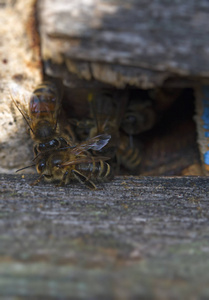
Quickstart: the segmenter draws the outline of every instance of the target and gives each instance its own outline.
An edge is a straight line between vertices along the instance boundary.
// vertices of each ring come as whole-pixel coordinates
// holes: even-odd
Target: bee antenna
[[[39,156],[40,155],[42,154],[40,153],[38,153],[33,159],[32,161],[35,161]]]
[[[58,121],[56,120],[56,121],[54,128],[54,132],[56,130]]]
[[[31,164],[33,165],[27,166],[26,167],[16,170],[16,173],[22,170],[35,166],[35,164]]]
[[[20,112],[23,116],[23,117],[27,123],[29,127],[29,128],[32,132],[34,135],[34,132],[28,121],[24,115],[25,114],[22,114],[21,110],[19,110]]]

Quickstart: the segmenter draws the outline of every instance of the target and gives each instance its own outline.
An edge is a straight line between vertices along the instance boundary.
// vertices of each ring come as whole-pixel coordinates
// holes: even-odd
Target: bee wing
[[[103,133],[109,131],[107,130],[108,126],[108,123],[112,123],[116,131],[119,127],[124,113],[127,101],[128,96],[126,92],[122,91],[121,92],[117,91],[110,91],[112,92],[106,91],[105,91],[97,93],[97,91],[94,95],[93,93],[89,93],[88,97],[88,101],[90,106],[91,114],[95,121],[98,133]]]
[[[60,167],[63,167],[71,165],[79,164],[84,163],[88,163],[97,162],[103,160],[101,161],[105,161],[111,158],[107,157],[101,156],[96,157],[86,156],[87,157],[77,158],[73,159],[75,160],[68,161],[64,163],[61,164]]]
[[[82,129],[89,128],[89,129],[93,127],[94,125],[94,121],[92,119],[88,118],[87,118],[83,120],[79,120],[74,118],[70,118],[69,121],[70,124],[77,127]]]
[[[79,155],[81,152],[92,149],[93,150],[99,151],[100,150],[105,146],[106,146],[110,139],[111,139],[111,135],[103,134],[96,136],[82,143],[81,143],[72,149],[71,152],[72,154]]]
[[[102,133],[104,132],[104,128],[106,124],[111,117],[112,111],[112,101],[111,97],[106,96],[102,93],[97,93],[95,94],[89,93],[88,97],[88,101],[89,103],[92,116],[95,121],[97,130],[97,133]]]
[[[102,149],[105,145],[106,146],[111,138],[111,135],[106,134],[103,134],[96,136],[92,138],[87,141],[88,146],[87,147],[89,148],[84,150],[88,150],[90,149],[98,151]]]
[[[29,110],[29,103],[31,95],[31,92],[28,91],[21,86],[13,82],[9,87],[9,93],[13,103],[22,115],[30,128],[32,127],[30,125],[31,121],[31,117],[30,119],[28,108]]]

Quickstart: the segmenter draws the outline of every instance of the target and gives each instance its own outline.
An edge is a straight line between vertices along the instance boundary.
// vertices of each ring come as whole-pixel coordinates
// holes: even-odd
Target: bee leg
[[[72,142],[75,142],[76,138],[75,140],[75,135],[70,124],[67,124],[65,127],[66,131],[67,129],[68,135],[72,138]]]
[[[66,179],[69,173],[69,171],[66,171],[63,176],[59,184],[55,186],[60,187],[67,185],[66,184]]]
[[[53,176],[51,175],[41,174],[39,178],[29,185],[33,186],[37,185],[43,178],[48,178],[49,179]]]
[[[72,172],[76,179],[80,182],[84,184],[85,184],[85,186],[92,190],[95,190],[96,188],[95,184],[91,181],[85,176],[76,170],[72,170]]]
[[[39,178],[32,183],[31,182],[30,186],[34,186],[38,184],[44,177],[46,175],[42,174],[43,175],[39,176]]]

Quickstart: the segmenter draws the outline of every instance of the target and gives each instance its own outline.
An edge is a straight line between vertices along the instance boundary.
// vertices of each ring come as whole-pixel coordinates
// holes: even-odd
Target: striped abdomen
[[[29,105],[29,112],[32,119],[34,118],[36,119],[49,118],[52,122],[52,119],[56,121],[56,117],[60,107],[61,96],[60,95],[58,89],[54,83],[53,82],[45,81],[37,86],[37,88],[33,91],[33,95],[31,97]]]
[[[128,136],[122,136],[121,139],[120,144],[117,150],[116,156],[119,164],[123,165],[126,168],[130,170],[134,170],[135,169],[140,165],[141,161],[141,153],[140,149],[135,146],[136,145],[131,145],[129,140]]]
[[[77,170],[88,178],[94,181],[100,181],[104,182],[112,180],[114,176],[113,170],[110,165],[106,162],[102,160],[95,162],[93,159],[92,163],[86,163],[88,164],[83,163],[79,164],[76,166],[76,170]]]
[[[57,125],[57,119],[60,108],[61,99],[58,90],[56,86],[53,82],[43,82],[37,86],[33,93],[30,100],[29,107],[29,113],[31,121],[31,128],[33,132],[32,138],[36,140],[40,140],[50,139],[55,133]]]

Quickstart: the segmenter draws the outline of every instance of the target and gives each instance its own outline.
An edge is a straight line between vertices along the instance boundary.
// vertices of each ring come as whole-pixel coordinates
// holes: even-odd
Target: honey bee
[[[111,158],[115,157],[116,152],[119,142],[120,137],[119,133],[119,129],[122,117],[125,110],[126,100],[126,96],[127,96],[125,92],[122,93],[114,91],[104,91],[100,92],[97,92],[93,94],[91,92],[88,96],[88,99],[93,120],[94,120],[94,125],[90,131],[90,138],[99,134],[107,134],[111,135],[111,139],[107,146],[103,148],[103,153]]]
[[[148,130],[151,129],[156,122],[156,113],[154,109],[151,101],[147,99],[142,99],[141,101],[138,99],[133,99],[129,101],[126,111],[123,118],[121,122],[121,127],[126,134],[131,135],[136,135]]]
[[[139,165],[141,161],[141,150],[134,145],[132,141],[132,136],[129,137],[128,135],[120,130],[121,126],[121,122],[124,118],[124,111],[126,115],[127,93],[123,91],[120,93],[112,93],[108,92],[98,93],[95,95],[90,95],[89,101],[91,106],[92,115],[95,121],[95,125],[90,131],[90,136],[103,133],[112,135],[111,141],[108,144],[103,151],[103,153],[111,158],[110,164],[114,167],[119,171],[119,166],[122,165],[129,170],[135,170]],[[129,136],[131,132],[128,130]],[[134,128],[133,124],[130,125],[135,129]]]
[[[56,181],[60,181],[60,186],[68,184],[71,180],[75,179],[90,189],[96,189],[96,184],[95,186],[94,181],[102,181],[102,182],[111,180],[113,178],[113,174],[111,166],[105,161],[110,158],[102,156],[94,156],[87,150],[101,151],[102,148],[107,145],[111,137],[110,135],[99,135],[72,147],[68,147],[51,152],[42,154],[37,158],[36,167],[37,171],[41,176],[31,185],[36,185],[43,179],[49,182]]]
[[[73,131],[75,132],[76,137],[79,141],[83,141],[88,139],[89,138],[91,129],[95,126],[95,123],[93,119],[89,118],[85,118],[81,120],[74,118],[69,119],[69,121],[73,127]]]
[[[111,159],[110,163],[112,167],[119,171],[120,164],[129,170],[135,170],[139,165],[141,161],[141,150],[134,145],[132,141],[132,136],[129,137],[126,133],[120,130],[121,125],[121,121],[123,120],[126,107],[127,99],[127,94],[123,90],[120,94],[107,92],[99,93],[95,95],[90,94],[89,102],[91,107],[92,115],[95,121],[95,125],[90,131],[90,136],[103,133],[112,135],[111,141],[108,144],[103,150],[103,154],[109,156]],[[130,125],[135,129],[134,128],[133,124]]]
[[[139,167],[142,158],[141,149],[135,146],[131,136],[126,135],[125,133],[121,133],[120,136],[120,142],[117,149],[116,156],[117,160],[117,164],[118,166],[122,165],[127,169],[133,171],[137,169],[137,167]]]
[[[64,114],[61,110],[61,104],[62,94],[59,90],[54,82],[48,81],[44,81],[43,83],[39,84],[33,92],[28,103],[24,100],[25,103],[21,103],[18,98],[11,96],[13,101],[17,108],[23,116],[29,126],[31,137],[35,143],[34,148],[34,153],[36,157],[39,154],[70,145],[74,142],[74,135],[70,126],[70,124],[62,124],[63,117],[60,116]],[[59,116],[59,122],[57,121]]]

